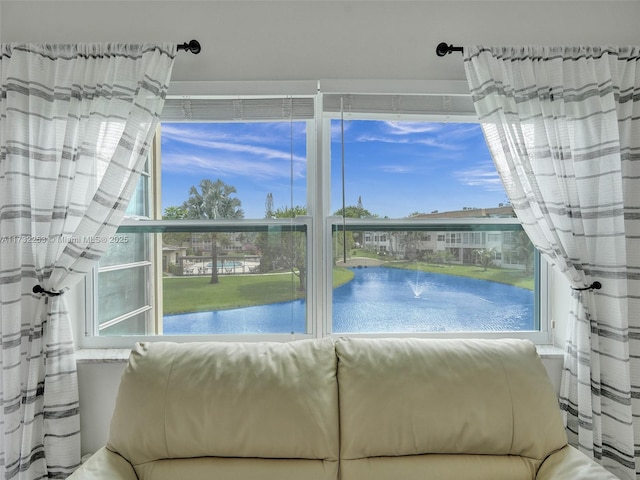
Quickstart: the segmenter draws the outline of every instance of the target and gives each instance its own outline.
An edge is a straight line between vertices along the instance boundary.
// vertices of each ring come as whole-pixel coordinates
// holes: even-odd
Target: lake
[[[333,290],[333,333],[400,333],[526,330],[534,330],[534,294],[530,290],[489,281],[449,275],[383,267],[353,268],[355,279]],[[189,313],[164,316],[164,335],[209,334],[295,333],[305,333],[305,300],[226,310]]]

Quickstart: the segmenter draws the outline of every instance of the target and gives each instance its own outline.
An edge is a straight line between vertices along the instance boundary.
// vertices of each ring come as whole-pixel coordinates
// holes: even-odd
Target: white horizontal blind
[[[472,100],[470,96],[458,95],[408,95],[386,94],[382,95],[376,94],[346,94],[332,93],[323,95],[323,109],[326,114],[339,114],[341,110],[341,98],[345,116],[353,115],[360,116],[392,115],[399,116],[409,115],[430,116],[440,116],[442,120],[452,116],[469,117],[467,121],[477,119]]]
[[[314,118],[314,97],[268,97],[266,98],[219,98],[215,99],[197,98],[167,98],[161,116],[161,121],[166,122],[194,121],[213,122],[254,121],[274,121],[309,120]]]

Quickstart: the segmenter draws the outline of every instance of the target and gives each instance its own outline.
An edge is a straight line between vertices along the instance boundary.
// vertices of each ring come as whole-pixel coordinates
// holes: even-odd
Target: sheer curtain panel
[[[2,340],[0,351],[0,417],[0,467],[2,479],[66,478],[80,462],[78,395],[73,339],[64,292],[85,276],[100,257],[115,232],[134,189],[147,154],[167,90],[176,47],[169,43],[158,45],[48,45],[0,44],[0,332]],[[36,284],[48,293],[33,293]]]
[[[573,288],[589,286],[596,280],[602,283],[602,290],[574,291],[568,330],[560,399],[571,443],[598,460],[621,479],[639,479],[636,452],[640,451],[640,47],[491,47],[464,47],[464,64],[473,100],[495,163],[515,212],[535,246],[568,280]]]

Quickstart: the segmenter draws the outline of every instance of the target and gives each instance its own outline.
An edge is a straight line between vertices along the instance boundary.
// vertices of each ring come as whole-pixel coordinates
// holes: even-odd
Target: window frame
[[[354,95],[358,94],[392,96],[415,95],[440,97],[443,111],[427,114],[388,113],[375,115],[349,112],[344,119],[415,120],[477,123],[466,82],[423,81],[347,80],[323,80],[319,81],[279,82],[172,82],[169,92],[170,97],[183,98],[224,97],[308,96],[314,98],[315,118],[309,122],[307,153],[307,217],[302,220],[308,228],[307,265],[309,286],[306,297],[308,334],[229,334],[207,335],[95,336],[94,320],[97,310],[97,291],[93,273],[85,282],[85,334],[78,337],[80,348],[129,348],[137,341],[173,341],[177,342],[208,341],[287,341],[300,339],[344,336],[365,337],[490,338],[524,338],[541,345],[552,344],[552,333],[550,327],[549,268],[536,252],[539,331],[511,332],[476,332],[390,333],[332,333],[332,230],[335,220],[331,213],[331,120],[336,118],[336,111],[324,111],[325,95]],[[263,225],[263,220],[233,220],[234,225]],[[398,227],[407,223],[406,219],[386,219],[386,224]],[[150,286],[156,302],[162,301],[155,284]],[[154,220],[156,227],[170,226],[170,221]],[[162,260],[156,241],[155,263]],[[124,231],[134,220],[125,220],[120,231]],[[357,219],[346,219],[346,225],[358,224]],[[493,224],[501,224],[506,219],[490,219]],[[156,200],[153,204],[155,219],[158,215]],[[455,108],[451,110],[450,98],[455,98]],[[157,176],[153,174],[155,163],[152,169],[152,181],[157,181]]]

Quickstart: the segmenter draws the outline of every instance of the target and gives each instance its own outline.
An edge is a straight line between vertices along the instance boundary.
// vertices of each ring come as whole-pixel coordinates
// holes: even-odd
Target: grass
[[[221,276],[218,284],[209,284],[210,277],[164,277],[163,282],[163,308],[165,314],[185,313],[189,312],[227,309],[268,304],[289,301],[304,297],[304,292],[299,291],[299,278],[290,273],[249,275],[237,275]],[[353,278],[353,272],[343,268],[334,269],[333,282],[334,288],[349,281]]]

